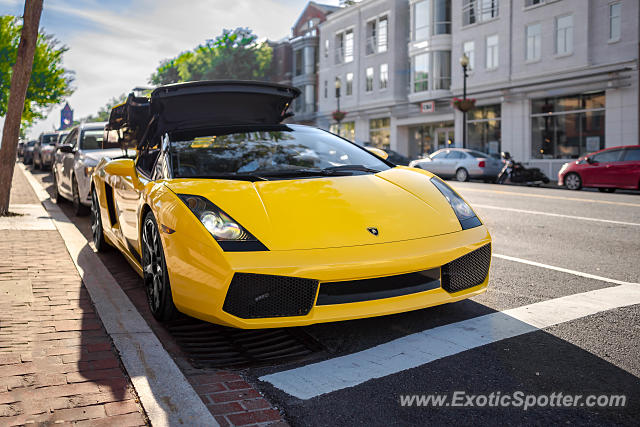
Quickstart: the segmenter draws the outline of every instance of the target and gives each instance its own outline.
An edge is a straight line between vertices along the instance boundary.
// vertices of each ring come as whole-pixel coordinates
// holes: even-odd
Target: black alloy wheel
[[[94,246],[98,252],[106,252],[109,248],[104,236],[102,221],[100,213],[100,208],[97,193],[94,187],[92,190],[91,218],[91,226]]]
[[[75,216],[85,216],[89,213],[89,209],[81,203],[80,198],[77,181],[74,175],[72,182],[73,205],[74,211]]]
[[[173,301],[164,254],[157,224],[153,213],[149,212],[145,217],[143,225],[142,236],[142,261],[143,275],[148,304],[152,314],[159,321],[166,321],[175,318],[178,313]]]

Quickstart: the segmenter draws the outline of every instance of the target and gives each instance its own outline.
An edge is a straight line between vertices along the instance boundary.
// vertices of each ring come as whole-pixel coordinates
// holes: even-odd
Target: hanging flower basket
[[[337,110],[332,113],[332,115],[333,119],[337,122],[340,122],[346,117],[347,113],[343,111]]]
[[[471,98],[462,99],[458,98],[454,98],[453,101],[453,106],[457,109],[462,112],[467,112],[474,108],[476,101],[475,99]]]

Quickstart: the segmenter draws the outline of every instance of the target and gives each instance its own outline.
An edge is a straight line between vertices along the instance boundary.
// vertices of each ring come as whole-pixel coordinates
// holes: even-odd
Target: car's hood
[[[113,149],[82,151],[82,157],[86,163],[97,164],[101,159],[106,157],[110,158],[114,158],[123,157],[124,153],[122,149],[118,148],[113,148]],[[129,149],[129,157],[135,157],[135,151]]]
[[[460,231],[461,227],[449,204],[439,191],[430,182],[428,173],[397,167],[374,175],[250,182],[222,180],[203,180],[176,179],[166,182],[169,188],[177,194],[197,194],[207,198],[236,220],[271,250],[311,249],[375,244],[420,238]],[[378,236],[367,230],[371,227],[378,229]]]

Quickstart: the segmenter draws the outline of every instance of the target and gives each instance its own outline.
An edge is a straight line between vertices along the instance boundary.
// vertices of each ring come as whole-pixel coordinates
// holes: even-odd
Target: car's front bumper
[[[253,318],[243,318],[230,314],[223,308],[229,287],[235,273],[250,273],[316,280],[320,283],[353,281],[405,274],[438,268],[490,243],[491,239],[485,225],[483,225],[472,229],[433,237],[391,243],[322,249],[283,251],[245,252],[228,252],[224,254],[225,262],[217,262],[206,255],[212,251],[196,242],[180,236],[179,232],[164,236],[165,252],[171,254],[167,260],[174,301],[179,310],[189,315],[211,322],[242,328],[261,328],[299,326],[323,322],[348,320],[404,312],[461,300],[485,292],[488,281],[488,274],[480,284],[451,294],[440,287],[425,291],[387,298],[336,304],[318,305],[316,299],[307,314],[296,316]]]

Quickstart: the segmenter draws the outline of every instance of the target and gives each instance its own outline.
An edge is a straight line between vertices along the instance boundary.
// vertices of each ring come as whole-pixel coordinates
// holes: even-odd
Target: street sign
[[[428,101],[420,103],[420,109],[421,113],[431,113],[435,112],[435,102],[433,101]]]

